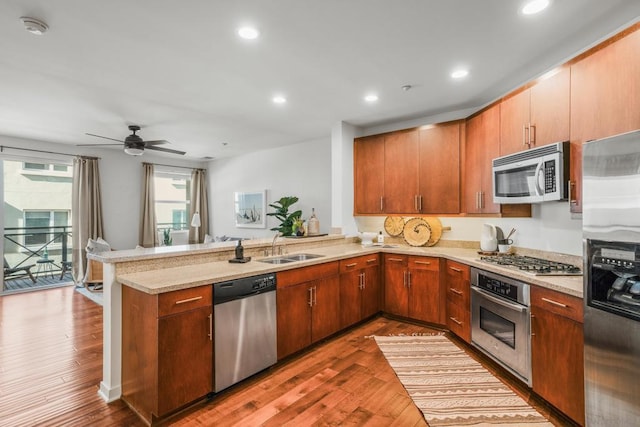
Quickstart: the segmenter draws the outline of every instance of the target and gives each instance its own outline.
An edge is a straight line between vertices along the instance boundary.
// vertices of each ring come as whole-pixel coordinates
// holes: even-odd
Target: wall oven
[[[530,286],[525,283],[487,271],[471,268],[471,328],[472,344],[504,367],[531,387],[531,375],[530,296]]]

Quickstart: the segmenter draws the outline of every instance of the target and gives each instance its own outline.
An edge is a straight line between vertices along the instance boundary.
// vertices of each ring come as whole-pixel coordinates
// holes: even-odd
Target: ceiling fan
[[[142,155],[145,149],[160,151],[180,155],[185,155],[186,152],[160,147],[156,146],[158,145],[170,143],[165,140],[159,140],[145,141],[135,133],[141,129],[139,125],[129,125],[128,128],[133,133],[124,139],[124,141],[99,135],[88,133],[85,135],[116,141],[121,144],[124,144],[124,152],[130,155],[137,156]],[[118,144],[78,144],[78,146],[112,145],[120,145]]]

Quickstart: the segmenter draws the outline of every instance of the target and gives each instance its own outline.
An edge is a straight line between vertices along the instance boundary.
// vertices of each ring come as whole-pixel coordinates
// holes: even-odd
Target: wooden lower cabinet
[[[340,320],[341,328],[345,328],[375,314],[379,311],[379,254],[351,258],[340,261]]]
[[[149,423],[205,396],[213,390],[213,336],[212,286],[204,286],[155,295],[151,295],[123,285],[122,290],[122,398],[143,418]]]
[[[385,311],[391,314],[437,324],[444,324],[444,300],[440,291],[439,258],[385,254],[384,258],[385,278]]]
[[[471,314],[470,305],[470,266],[449,260],[445,260],[445,272],[446,308],[446,324],[448,329],[467,342],[471,344],[471,327],[470,318]]]
[[[338,262],[333,262],[277,273],[277,349],[279,360],[304,348],[340,330],[340,284]]]
[[[581,299],[538,287],[531,288],[532,373],[532,385],[535,392],[581,425],[585,424],[583,350],[584,346],[583,329],[583,307]]]

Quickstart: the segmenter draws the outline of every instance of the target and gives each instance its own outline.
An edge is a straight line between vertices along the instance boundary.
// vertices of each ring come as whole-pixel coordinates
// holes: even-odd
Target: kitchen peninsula
[[[304,252],[321,256],[317,258],[283,264],[272,264],[261,262],[266,248],[271,248],[271,239],[249,240],[244,243],[246,256],[252,256],[253,260],[245,264],[234,264],[227,261],[233,257],[234,243],[220,243],[117,251],[89,254],[90,258],[104,263],[104,327],[103,381],[100,385],[100,395],[107,401],[117,400],[122,394],[122,285],[152,295],[199,287],[213,283],[266,273],[282,272],[299,268],[334,262],[349,258],[380,253],[424,257],[438,258],[485,269],[574,297],[582,298],[582,277],[551,277],[535,276],[480,262],[474,241],[462,247],[451,247],[446,240],[433,247],[414,247],[395,242],[382,246],[362,246],[356,238],[346,238],[340,234],[320,237],[301,239],[282,239],[277,243],[286,245],[286,251],[290,254]],[[572,262],[580,261],[575,257],[570,257]]]

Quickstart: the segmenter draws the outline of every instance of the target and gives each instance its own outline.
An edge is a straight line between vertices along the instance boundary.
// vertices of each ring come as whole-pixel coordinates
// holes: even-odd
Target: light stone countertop
[[[371,246],[365,247],[356,243],[340,244],[336,241],[336,245],[310,248],[290,250],[289,255],[300,252],[323,255],[319,258],[282,264],[271,264],[260,262],[264,257],[254,257],[249,263],[239,264],[219,261],[118,275],[116,281],[149,294],[155,294],[226,281],[249,276],[287,270],[334,261],[350,257],[374,253],[389,253],[441,257],[500,274],[531,284],[558,291],[581,298],[583,297],[583,276],[537,276],[487,263],[481,262],[476,249],[444,247],[414,247],[402,245]],[[131,255],[102,253],[91,258],[106,262],[116,262],[120,260],[131,260]],[[141,255],[145,259],[163,256],[163,248],[154,248]],[[191,245],[189,253],[197,253],[205,248],[210,252],[212,247],[204,245]],[[222,246],[220,251],[229,251],[233,245]],[[169,249],[164,249],[165,255],[171,257]]]

